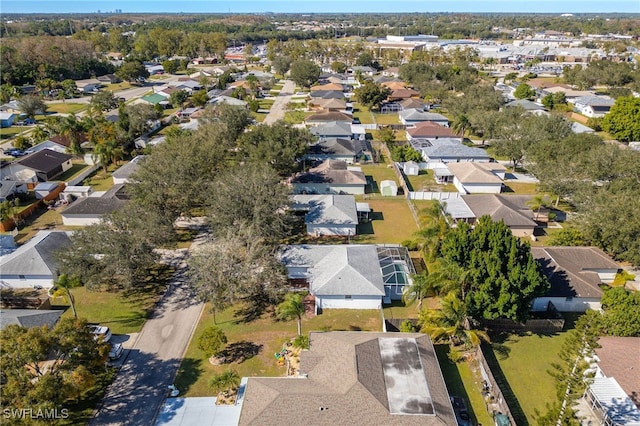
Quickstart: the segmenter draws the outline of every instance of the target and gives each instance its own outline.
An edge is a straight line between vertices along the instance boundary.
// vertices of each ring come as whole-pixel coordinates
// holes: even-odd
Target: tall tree
[[[71,289],[81,286],[80,280],[76,277],[71,278],[65,274],[61,274],[58,278],[54,283],[54,296],[62,296],[68,299],[73,312],[74,318],[78,319],[75,303],[75,299],[73,295]]]
[[[293,81],[297,84],[302,87],[310,87],[317,82],[320,75],[320,69],[317,65],[310,61],[304,60],[296,60],[291,65],[290,72],[290,76]]]
[[[272,125],[261,125],[255,127],[241,136],[240,146],[246,154],[249,160],[266,164],[270,166],[278,173],[283,176],[287,176],[298,170],[299,166],[298,161],[307,150],[309,146],[315,139],[307,129],[300,129],[282,121],[278,121]]]
[[[469,270],[470,288],[464,299],[470,316],[475,319],[486,319],[507,318],[517,321],[523,321],[528,318],[530,303],[534,298],[543,294],[549,289],[549,283],[541,272],[537,263],[531,254],[529,245],[513,236],[509,228],[502,222],[493,222],[489,216],[482,216],[472,231],[468,225],[459,224],[457,228],[451,230],[443,242],[441,252],[446,261],[456,262],[460,267]]]
[[[635,141],[640,140],[640,98],[628,97],[620,97],[615,102],[610,111],[604,118],[602,124],[602,128],[618,140],[624,142]]]
[[[36,114],[42,114],[47,111],[47,106],[41,98],[37,96],[33,95],[26,95],[21,97],[18,101],[18,106],[23,114],[30,118],[34,118]]]
[[[129,61],[131,62],[126,62],[119,68],[115,72],[117,76],[123,80],[130,82],[133,82],[140,78],[149,78],[149,73],[141,62],[135,61]]]
[[[369,108],[375,109],[379,109],[381,104],[387,99],[391,92],[389,88],[381,85],[367,79],[360,87],[356,88],[354,92],[356,100],[363,105]]]
[[[464,141],[465,134],[466,130],[468,130],[471,125],[469,118],[464,114],[457,115],[452,123],[451,127],[453,131],[460,134],[461,142]]]

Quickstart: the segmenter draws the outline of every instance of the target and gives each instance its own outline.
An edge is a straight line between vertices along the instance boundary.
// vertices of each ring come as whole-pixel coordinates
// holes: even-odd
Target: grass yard
[[[106,90],[108,90],[115,93],[115,92],[124,90],[132,88],[132,86],[130,82],[119,82],[121,83],[108,84],[106,88]]]
[[[65,102],[63,103],[47,104],[47,113],[56,113],[71,114],[75,114],[88,108],[88,104],[84,103]]]
[[[81,173],[90,166],[83,163],[74,163],[71,168],[58,177],[57,180],[63,181],[65,182],[72,179],[72,178]]]
[[[106,191],[110,189],[113,185],[113,180],[110,174],[118,168],[126,163],[121,161],[118,165],[110,164],[107,168],[107,172],[106,174],[103,168],[99,168],[96,173],[85,179],[82,183],[82,185],[91,185],[94,191]]]
[[[399,118],[397,114],[383,114],[375,113],[373,114],[375,121],[375,123],[379,125],[401,124],[400,123]]]
[[[358,235],[354,238],[352,238],[352,242],[366,244],[399,243],[410,238],[418,229],[405,199],[403,198],[397,198],[385,197],[385,199],[369,199],[365,200],[370,206],[373,212],[372,216],[373,220],[370,222],[358,225]]]
[[[173,273],[173,270],[167,267],[160,267],[150,273],[147,284],[134,292],[127,292],[91,291],[84,287],[77,288],[72,290],[75,300],[76,309],[79,317],[85,318],[91,323],[97,323],[109,327],[114,334],[125,334],[139,332],[163,291],[166,283]],[[69,305],[65,298],[56,298],[55,303],[62,305]],[[65,310],[64,317],[73,315],[71,308]]]
[[[458,396],[462,397],[466,400],[468,409],[473,421],[472,424],[479,424],[488,425],[493,424],[493,420],[487,411],[486,406],[480,391],[479,378],[479,373],[472,366],[472,361],[468,361],[460,362],[455,364],[450,361],[447,356],[449,349],[448,345],[435,345],[436,353],[449,395]]]
[[[29,131],[31,127],[19,126],[14,126],[10,127],[4,127],[0,128],[0,140],[3,140],[11,138],[23,132]]]
[[[399,182],[396,174],[394,170],[391,166],[384,163],[376,163],[374,164],[365,164],[360,166],[365,176],[371,176],[374,182],[374,186],[372,189],[373,193],[379,193],[379,185],[381,181],[386,180],[394,180],[399,187]]]
[[[353,112],[353,118],[358,118],[362,124],[375,124],[374,117],[366,108],[358,107],[360,108],[355,108]]]
[[[417,191],[428,190],[428,188],[437,187],[438,189],[441,185],[436,184],[434,178],[434,174],[433,170],[429,169],[430,170],[420,170],[419,175],[408,175],[407,177],[409,189],[411,191]]]
[[[524,183],[522,182],[504,181],[503,194],[532,195],[538,195],[538,184],[534,183]]]
[[[546,404],[555,402],[556,394],[555,385],[553,377],[547,373],[552,363],[558,361],[558,354],[567,336],[567,331],[555,334],[542,334],[506,335],[492,336],[492,347],[495,360],[488,359],[489,364],[496,379],[500,385],[514,417],[519,425],[535,424],[534,418],[535,410],[545,412]],[[487,350],[486,357],[490,358],[491,352]],[[499,364],[499,368],[494,368],[495,363]]]
[[[198,347],[197,340],[205,328],[214,324],[212,315],[207,307],[200,320],[179,369],[175,384],[187,397],[215,395],[208,387],[209,378],[230,368],[237,371],[240,376],[282,376],[286,373],[284,366],[278,366],[273,354],[281,350],[285,343],[296,336],[296,321],[283,322],[274,320],[271,315],[272,310],[264,314],[259,318],[249,322],[238,321],[242,316],[237,314],[241,306],[237,305],[216,315],[218,325],[224,332],[228,340],[227,349],[232,362],[222,365],[210,365],[206,356]],[[303,333],[307,334],[311,331],[329,331],[348,330],[379,331],[383,328],[380,312],[376,310],[325,310],[323,314],[312,318],[304,318],[302,322]]]
[[[259,108],[262,109],[269,110],[272,106],[274,104],[275,100],[269,99],[261,99],[259,102]]]

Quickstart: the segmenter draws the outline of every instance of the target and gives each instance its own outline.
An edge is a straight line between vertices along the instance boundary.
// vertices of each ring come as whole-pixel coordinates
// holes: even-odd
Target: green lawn
[[[479,372],[473,363],[475,361],[466,361],[455,364],[449,361],[447,356],[449,349],[448,345],[435,345],[436,353],[449,395],[458,396],[462,397],[466,400],[468,409],[472,417],[476,421],[472,424],[479,424],[488,425],[493,424],[491,417],[487,411],[486,406],[481,393]]]
[[[13,137],[19,134],[24,131],[30,130],[30,128],[29,127],[21,126],[14,126],[10,127],[4,127],[0,128],[0,140],[8,139]]]
[[[109,327],[114,334],[125,334],[139,332],[162,292],[167,281],[174,271],[165,267],[160,267],[150,274],[148,283],[136,291],[126,292],[90,291],[85,287],[76,288],[72,290],[79,317],[85,318],[91,323],[97,323]],[[69,305],[65,298],[56,298],[55,303],[62,305]],[[74,315],[69,307],[65,312],[65,316]]]
[[[66,102],[64,103],[47,104],[47,113],[55,113],[74,114],[86,109],[89,104],[81,103]]]
[[[362,170],[365,176],[371,176],[375,183],[373,190],[374,193],[379,193],[379,185],[381,181],[386,180],[394,180],[399,186],[399,181],[396,174],[394,170],[390,165],[383,163],[377,163],[373,164],[367,164],[361,165]]]
[[[103,168],[99,168],[96,173],[85,179],[82,183],[82,185],[91,185],[94,191],[106,191],[110,189],[113,185],[113,180],[110,174],[125,163],[120,161],[117,166],[112,164],[107,167],[107,173],[105,173]]]
[[[71,168],[58,177],[57,180],[63,181],[65,182],[72,179],[72,178],[81,173],[90,166],[87,165],[83,163],[74,163]]]
[[[375,123],[379,125],[400,124],[399,117],[397,113],[387,114],[382,114],[374,113]]]
[[[412,175],[406,176],[408,181],[409,189],[411,191],[417,191],[428,190],[432,187],[441,187],[434,181],[434,174],[433,170],[420,170],[419,175]]]
[[[273,354],[281,350],[285,343],[296,336],[296,321],[283,322],[274,320],[270,311],[250,322],[239,322],[241,316],[236,313],[241,306],[235,306],[215,315],[218,325],[224,332],[228,340],[227,347],[241,352],[254,354],[232,361],[228,364],[214,366],[209,363],[205,355],[197,346],[197,340],[207,326],[214,325],[213,317],[208,308],[205,309],[184,357],[175,381],[176,385],[186,397],[215,395],[207,386],[211,377],[229,368],[236,370],[240,376],[282,376],[286,373],[284,366],[278,366]],[[325,310],[323,314],[312,318],[304,318],[302,323],[303,333],[316,330],[321,331],[356,330],[371,331],[380,331],[382,327],[380,311],[374,310]]]
[[[492,360],[488,359],[493,373],[500,385],[515,418],[519,425],[535,424],[534,417],[535,409],[544,412],[547,403],[554,403],[556,396],[556,392],[553,378],[547,373],[552,363],[558,361],[558,354],[567,336],[567,331],[555,334],[536,334],[492,336],[492,350],[500,369],[494,368]],[[500,382],[509,383],[503,389]]]
[[[358,118],[362,124],[375,124],[374,117],[367,108],[359,107],[354,109],[353,114],[353,118]]]
[[[363,223],[358,226],[358,235],[351,240],[355,243],[375,244],[390,243],[400,243],[405,240],[410,239],[418,229],[405,199],[400,197],[394,198],[388,196],[383,199],[369,199],[365,200],[370,206],[373,212],[373,220],[368,223]]]
[[[274,104],[275,100],[269,99],[261,99],[259,102],[259,108],[262,109],[269,110],[272,106]]]
[[[521,182],[505,181],[504,184],[503,190],[502,192],[506,194],[529,195],[539,195],[537,183],[525,183]]]

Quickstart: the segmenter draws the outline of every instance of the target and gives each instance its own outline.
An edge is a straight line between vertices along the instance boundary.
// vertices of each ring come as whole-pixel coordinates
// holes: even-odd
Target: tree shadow
[[[502,393],[514,419],[515,419],[517,425],[529,426],[529,423],[520,404],[504,374],[504,373],[499,364],[491,344],[482,343],[482,351],[496,382]]]
[[[202,360],[193,358],[184,358],[182,361],[177,374],[175,384],[181,392],[187,393],[190,388],[199,378],[205,371],[202,365]]]
[[[242,306],[235,310],[234,315],[237,318],[235,323],[249,323],[261,318],[269,309],[272,309],[276,302],[268,294],[260,292],[246,297]]]
[[[452,363],[448,358],[447,354],[449,349],[448,345],[439,344],[434,346],[439,365],[445,380],[445,383],[450,396],[457,396],[463,398],[467,403],[467,409],[470,415],[472,422],[471,424],[477,424],[477,418],[472,406],[471,406],[469,397],[463,381],[456,364]]]
[[[244,341],[235,342],[230,344],[220,353],[219,357],[224,359],[226,363],[241,363],[258,355],[263,348],[264,345],[242,340]]]

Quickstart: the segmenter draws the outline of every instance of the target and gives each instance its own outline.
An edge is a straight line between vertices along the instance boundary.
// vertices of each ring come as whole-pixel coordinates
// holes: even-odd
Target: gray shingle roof
[[[381,296],[385,295],[384,284],[376,247],[372,245],[336,245],[332,246],[312,245],[292,245],[285,248],[282,254],[282,261],[287,267],[306,266],[310,289],[313,294],[322,295]]]
[[[55,251],[70,245],[69,233],[57,231],[39,231],[33,238],[13,252],[7,255],[0,257],[0,275],[43,275],[47,276],[56,274],[57,265],[53,255]]]
[[[430,159],[447,158],[467,158],[488,159],[490,158],[486,151],[480,148],[466,146],[458,141],[451,139],[439,139],[433,140],[429,140],[431,146],[423,147],[418,148]]]
[[[327,194],[325,195],[295,195],[290,198],[297,204],[297,210],[306,209],[308,212],[305,217],[305,223],[318,225],[329,224],[358,224],[355,199],[353,195],[339,195]]]
[[[59,167],[64,163],[73,157],[69,155],[48,149],[44,149],[29,155],[18,161],[18,163],[24,166],[47,174]]]
[[[355,156],[361,152],[361,144],[350,139],[344,138],[328,137],[330,138],[322,138],[316,143],[309,147],[309,154],[314,155],[327,155],[350,156]]]
[[[131,161],[125,164],[116,170],[112,173],[112,177],[118,179],[128,179],[139,167],[140,161],[144,159],[147,155],[139,155],[134,157]]]
[[[322,123],[314,127],[311,127],[309,130],[313,135],[331,137],[329,136],[334,136],[338,137],[341,136],[350,137],[352,133],[351,126],[351,122],[337,121]]]
[[[533,211],[525,204],[533,197],[525,195],[508,195],[508,196],[493,194],[475,194],[471,195],[463,195],[462,198],[467,205],[474,214],[476,218],[486,215],[490,216],[492,220],[497,222],[502,220],[509,227],[533,227],[537,225],[533,218]]]
[[[3,329],[7,326],[13,324],[28,328],[33,327],[39,327],[45,325],[53,327],[65,310],[46,310],[24,309],[2,309],[0,312],[0,329]]]
[[[448,121],[447,117],[441,114],[435,113],[425,112],[419,109],[411,108],[412,109],[407,109],[400,112],[399,113],[400,118],[402,118],[406,121]]]

